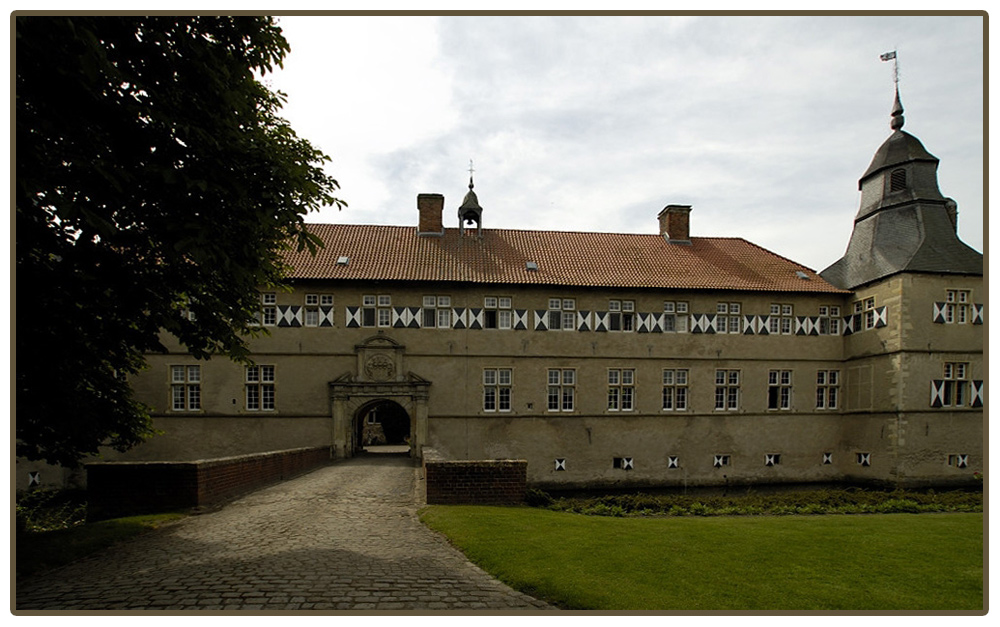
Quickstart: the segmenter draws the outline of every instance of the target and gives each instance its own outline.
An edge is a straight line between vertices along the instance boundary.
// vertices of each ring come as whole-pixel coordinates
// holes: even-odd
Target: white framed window
[[[741,374],[739,370],[724,370],[720,369],[716,370],[715,383],[715,409],[719,411],[734,411],[739,409],[740,385]]]
[[[609,314],[608,331],[614,331],[631,332],[635,330],[635,302],[631,300],[609,300]]]
[[[840,308],[837,306],[819,306],[818,329],[820,335],[840,335]]]
[[[361,327],[375,327],[377,319],[377,306],[376,308],[377,299],[376,295],[363,295],[362,299],[361,320]]]
[[[825,410],[836,410],[839,406],[839,398],[840,374],[839,370],[818,370],[816,380],[816,409]]]
[[[789,410],[791,406],[792,380],[792,374],[790,370],[770,370],[768,374],[768,404],[767,406],[769,410]]]
[[[273,411],[275,407],[275,365],[255,365],[246,367],[245,393],[246,407],[247,411]]]
[[[483,370],[483,409],[487,412],[511,412],[512,369],[508,368],[488,368]]]
[[[950,324],[966,324],[969,320],[969,305],[971,298],[971,294],[970,290],[950,289],[946,291],[946,303],[944,311],[945,323]]]
[[[319,323],[319,311],[317,307],[310,307],[308,306],[304,308],[304,325],[308,327],[316,327]]]
[[[861,313],[863,314],[863,329],[868,330],[874,328],[876,320],[875,305],[875,297],[870,297],[863,300]]]
[[[331,294],[320,294],[320,306],[334,306],[334,296]]]
[[[664,369],[662,372],[662,411],[686,411],[688,408],[688,369]]]
[[[391,295],[377,295],[377,326],[384,328],[391,326]]]
[[[451,328],[451,297],[446,295],[426,295],[423,297],[422,318],[422,328],[434,329],[437,328]]]
[[[509,297],[503,297],[487,296],[484,300],[484,328],[489,329],[512,329],[512,314],[511,307],[512,299]]]
[[[201,411],[201,365],[172,365],[170,369],[171,395],[171,407],[173,411]]]
[[[684,301],[664,301],[663,308],[664,313],[663,320],[663,331],[668,332],[685,333],[688,329],[688,320],[687,316],[688,308],[688,303]]]
[[[551,330],[576,330],[576,303],[575,299],[548,298],[548,328]]]
[[[318,306],[319,302],[319,298],[318,294],[305,294],[304,300],[305,306]]]
[[[944,364],[943,406],[948,407],[959,407],[968,404],[968,362],[949,362]]]
[[[740,303],[717,303],[716,313],[719,321],[716,326],[717,332],[722,333],[738,334],[742,332],[742,323],[740,313],[742,308]]]
[[[792,334],[793,330],[793,321],[794,309],[791,304],[771,303],[769,311],[770,315],[768,325],[768,330],[771,335],[781,334],[785,335]]]
[[[634,369],[608,369],[608,403],[607,407],[608,411],[633,411],[634,407],[635,389],[635,373]]]
[[[575,369],[548,369],[547,374],[547,410],[553,412],[571,412],[575,410],[575,399],[576,373]]]
[[[261,294],[261,300],[262,306],[259,318],[261,326],[275,326],[277,322],[276,297],[276,292],[265,292]]]
[[[275,326],[277,319],[276,306],[263,306],[261,312],[261,324],[264,326]]]

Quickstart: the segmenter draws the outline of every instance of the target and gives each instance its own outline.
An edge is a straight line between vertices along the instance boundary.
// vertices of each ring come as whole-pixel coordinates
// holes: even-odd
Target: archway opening
[[[389,400],[380,400],[363,406],[357,413],[355,417],[355,451],[374,453],[408,453],[412,436],[410,416],[400,404]]]

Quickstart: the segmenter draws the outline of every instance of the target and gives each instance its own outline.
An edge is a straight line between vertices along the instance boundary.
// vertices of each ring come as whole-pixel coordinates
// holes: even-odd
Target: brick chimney
[[[440,194],[419,194],[417,197],[417,206],[419,214],[418,231],[418,235],[427,236],[425,235],[441,236],[444,232],[442,217],[444,205],[444,196]]]
[[[658,215],[660,230],[660,235],[664,236],[670,243],[687,244],[691,243],[690,236],[689,221],[691,209],[691,205],[667,205]]]

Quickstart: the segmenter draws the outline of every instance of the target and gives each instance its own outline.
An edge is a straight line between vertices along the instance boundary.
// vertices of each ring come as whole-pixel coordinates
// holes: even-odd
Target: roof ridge
[[[642,232],[601,231],[588,230],[584,231],[574,230],[540,229],[490,227],[481,229],[485,232],[538,233],[593,235],[615,235],[660,238],[664,236],[658,233]],[[346,223],[310,222],[304,224],[308,227],[355,227],[406,230],[413,230],[418,228],[414,225],[358,224]],[[735,236],[692,236],[690,240],[739,240],[761,248],[743,237]],[[457,232],[461,230],[457,227],[444,227],[445,232],[453,231]]]

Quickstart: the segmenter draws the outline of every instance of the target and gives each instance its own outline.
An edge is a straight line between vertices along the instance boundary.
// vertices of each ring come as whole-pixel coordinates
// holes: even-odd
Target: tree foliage
[[[199,359],[220,353],[241,361],[248,358],[247,338],[257,332],[258,288],[282,282],[281,250],[290,245],[314,250],[320,243],[304,229],[304,215],[322,205],[344,205],[332,195],[338,186],[320,167],[328,158],[294,132],[279,114],[285,96],[271,91],[257,79],[281,64],[290,47],[271,17],[77,17],[17,16],[16,21],[16,454],[70,466],[106,445],[124,451],[152,435],[149,409],[133,399],[124,377],[143,368],[145,352],[162,350],[160,331],[172,333]]]

